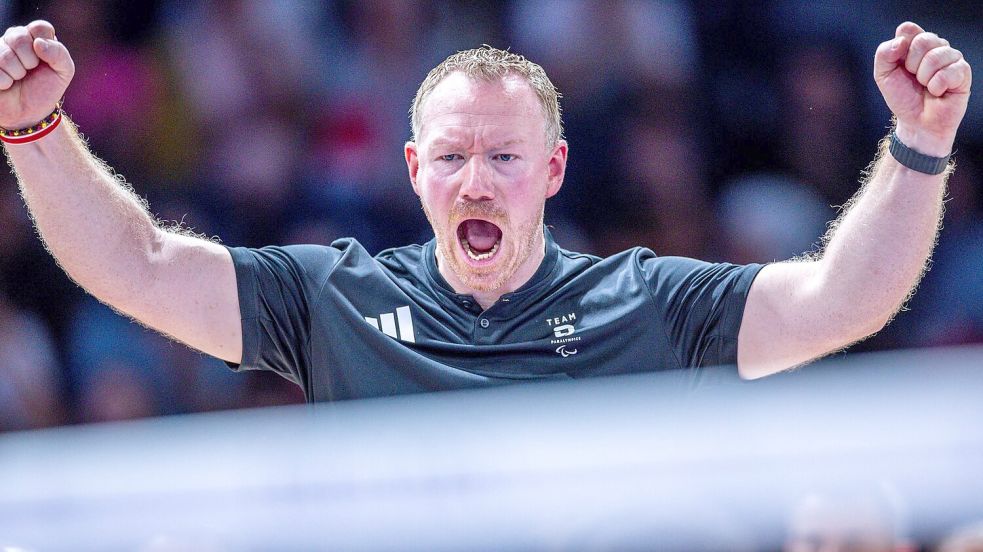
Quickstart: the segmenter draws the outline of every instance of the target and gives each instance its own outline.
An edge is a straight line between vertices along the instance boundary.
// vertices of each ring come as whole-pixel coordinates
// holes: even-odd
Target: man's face
[[[565,167],[567,147],[563,141],[547,149],[545,133],[545,116],[534,91],[522,77],[510,76],[496,82],[473,81],[462,73],[452,73],[434,88],[423,104],[418,141],[406,143],[406,158],[414,190],[419,196],[438,243],[437,255],[441,273],[457,291],[474,291],[499,295],[517,289],[535,273],[544,256],[543,215],[545,200],[555,194],[561,186]]]

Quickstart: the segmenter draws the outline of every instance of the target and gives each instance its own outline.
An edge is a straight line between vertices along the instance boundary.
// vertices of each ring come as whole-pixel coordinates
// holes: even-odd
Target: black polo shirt
[[[300,385],[308,401],[314,402],[488,386],[533,379],[572,378],[730,364],[736,364],[738,334],[748,291],[761,265],[713,264],[680,257],[658,257],[646,248],[635,248],[604,259],[560,249],[546,230],[546,257],[531,280],[484,311],[471,296],[456,293],[437,271],[434,242],[385,250],[374,258],[354,239],[339,239],[329,246],[303,245],[254,249],[229,247],[235,266],[242,323],[243,345],[242,364],[232,368],[271,370]]]

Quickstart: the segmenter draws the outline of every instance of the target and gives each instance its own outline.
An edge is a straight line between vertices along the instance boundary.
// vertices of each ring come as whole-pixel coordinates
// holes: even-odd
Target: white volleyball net
[[[126,423],[65,428],[0,436],[0,549],[49,550],[775,550],[801,539],[864,539],[871,543],[934,545],[983,516],[983,348],[968,348],[859,355],[820,364],[805,371],[754,382],[740,382],[730,369],[662,373],[347,402],[328,405],[187,416]]]

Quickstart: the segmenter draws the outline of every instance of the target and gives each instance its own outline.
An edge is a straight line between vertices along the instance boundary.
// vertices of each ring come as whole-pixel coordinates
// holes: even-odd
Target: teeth
[[[493,256],[497,251],[499,247],[500,242],[496,242],[492,248],[487,252],[479,254],[474,252],[471,248],[469,243],[467,239],[462,239],[463,246],[468,255],[472,260],[479,261],[487,259]]]

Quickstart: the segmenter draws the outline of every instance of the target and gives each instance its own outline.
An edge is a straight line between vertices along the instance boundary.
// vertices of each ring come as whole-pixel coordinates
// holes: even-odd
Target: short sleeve
[[[248,248],[228,248],[232,256],[235,268],[242,326],[243,346],[241,365],[228,364],[234,370],[266,370],[275,372],[305,388],[310,372],[309,344],[310,334],[310,313],[319,292],[331,269],[340,257],[342,252],[334,248],[310,245],[280,247]]]
[[[657,313],[664,325],[669,343],[683,367],[700,367],[737,363],[737,341],[747,296],[754,279],[764,264],[739,265],[724,263],[710,263],[682,257],[657,257],[649,250],[642,250],[637,258],[638,264],[652,296]]]

